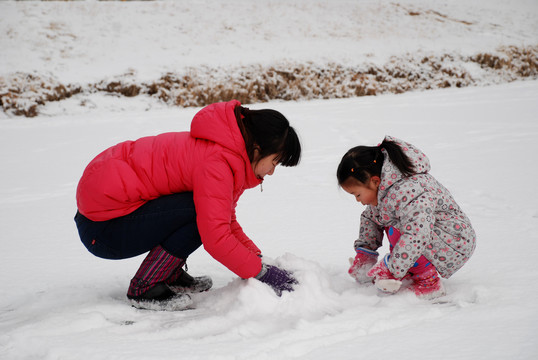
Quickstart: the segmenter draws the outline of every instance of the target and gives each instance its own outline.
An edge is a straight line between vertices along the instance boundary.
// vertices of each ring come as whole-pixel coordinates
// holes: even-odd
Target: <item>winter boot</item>
[[[434,266],[430,264],[430,265],[425,268],[423,272],[419,273],[414,273],[411,277],[412,283],[411,287],[415,293],[417,297],[428,300],[437,298],[445,295],[446,293],[443,285],[438,273]]]
[[[212,279],[207,276],[193,277],[184,270],[182,268],[178,268],[175,275],[168,280],[167,283],[172,290],[176,293],[194,293],[203,292],[209,290],[212,286]]]
[[[184,260],[175,257],[164,250],[161,246],[157,246],[149,252],[131,282],[128,291],[127,296],[131,301],[132,305],[138,308],[142,308],[153,309],[163,304],[172,302],[177,305],[173,310],[178,310],[182,307],[186,308],[193,303],[191,299],[187,294],[176,294],[165,282],[174,272],[184,264]]]

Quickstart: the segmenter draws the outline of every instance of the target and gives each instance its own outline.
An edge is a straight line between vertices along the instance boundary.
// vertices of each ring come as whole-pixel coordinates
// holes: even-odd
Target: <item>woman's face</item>
[[[252,163],[252,167],[255,174],[258,179],[263,180],[266,175],[272,175],[275,169],[278,164],[277,157],[278,159],[278,154],[271,154]]]

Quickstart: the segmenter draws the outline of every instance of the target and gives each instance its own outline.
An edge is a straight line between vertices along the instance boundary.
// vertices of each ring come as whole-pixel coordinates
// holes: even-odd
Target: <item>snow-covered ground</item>
[[[538,313],[535,260],[538,256],[538,199],[534,185],[538,170],[532,158],[537,152],[538,80],[493,87],[435,91],[354,99],[290,103],[276,102],[262,105],[280,110],[296,125],[304,144],[304,158],[299,168],[281,168],[265,182],[263,193],[256,189],[245,192],[239,204],[239,221],[267,256],[295,271],[301,283],[295,291],[278,298],[268,287],[254,280],[242,281],[200,249],[189,260],[190,273],[211,275],[215,281],[215,290],[197,297],[197,309],[178,313],[141,311],[130,307],[125,298],[126,288],[143,257],[120,261],[108,261],[92,257],[79,242],[72,218],[75,211],[74,190],[85,164],[100,150],[119,141],[167,131],[187,130],[195,109],[126,110],[120,113],[96,109],[93,113],[24,119],[6,119],[0,122],[0,161],[2,165],[0,192],[2,294],[0,298],[0,358],[11,359],[331,359],[351,359],[394,356],[400,359],[531,359],[537,356]],[[379,297],[373,287],[359,287],[346,273],[362,207],[336,185],[335,170],[342,153],[355,144],[376,144],[387,133],[418,144],[431,158],[434,175],[450,189],[472,220],[478,234],[478,246],[474,256],[462,270],[445,282],[448,292],[445,305],[418,300],[408,291],[389,297]],[[121,105],[136,108],[133,98]]]
[[[295,292],[278,297],[269,288],[254,280],[242,281],[200,249],[189,258],[190,273],[211,275],[215,289],[195,297],[196,309],[182,312],[150,312],[131,308],[125,298],[126,288],[143,257],[120,261],[105,261],[89,254],[78,239],[74,222],[76,184],[86,164],[101,150],[120,141],[163,132],[187,130],[197,108],[171,108],[150,97],[125,98],[94,93],[46,105],[40,116],[31,119],[0,114],[0,277],[0,359],[368,359],[373,358],[428,359],[537,359],[538,310],[535,260],[538,256],[538,196],[534,187],[538,166],[532,157],[538,153],[538,80],[486,87],[472,87],[349,99],[251,104],[253,108],[275,108],[286,115],[299,132],[304,146],[303,162],[296,168],[279,168],[264,184],[264,191],[248,190],[239,201],[238,217],[243,228],[269,258],[294,271],[300,283]],[[267,61],[344,61],[360,56],[350,34],[362,34],[355,39],[376,58],[414,50],[453,52],[494,49],[501,45],[537,44],[536,1],[395,1],[298,1],[289,6],[296,12],[317,13],[316,22],[307,16],[292,16],[284,1],[231,1],[105,3],[90,1],[75,3],[0,2],[0,71],[47,72],[67,81],[92,81],[134,69],[139,76],[153,76],[167,69],[202,64],[215,67],[236,62],[233,55],[242,52],[245,65]],[[372,286],[359,286],[346,274],[363,207],[336,186],[335,169],[345,150],[359,144],[377,144],[386,133],[413,142],[431,157],[433,175],[448,187],[473,222],[478,236],[477,250],[468,264],[445,283],[448,294],[440,304],[419,300],[408,291],[381,298]],[[380,14],[403,8],[425,12],[420,33],[401,16],[365,16],[357,4],[377,9]],[[477,32],[441,31],[448,25],[432,12],[479,24]],[[72,42],[70,35],[51,39],[32,28],[38,24],[80,29]],[[106,8],[137,9],[129,20],[102,10]],[[16,20],[3,14],[20,5],[30,15]],[[4,35],[8,21],[21,46],[11,45]],[[146,31],[136,30],[142,13],[148,18]],[[346,20],[354,15],[360,19],[355,33]],[[151,35],[164,27],[167,40]],[[232,34],[224,35],[221,25],[229,22]],[[95,21],[89,22],[82,14],[90,14]],[[127,56],[126,51],[138,52],[139,56]]]

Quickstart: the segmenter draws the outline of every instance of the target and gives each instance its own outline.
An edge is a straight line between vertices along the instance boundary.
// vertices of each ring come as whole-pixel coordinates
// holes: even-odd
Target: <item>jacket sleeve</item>
[[[394,247],[389,261],[387,265],[392,274],[397,278],[401,278],[405,276],[410,269],[424,252],[427,245],[431,243],[432,235],[435,219],[435,196],[416,185],[415,192],[419,196],[409,197],[403,196],[400,200],[400,205],[398,213],[400,220],[400,231],[401,235]]]
[[[369,249],[374,251],[382,246],[383,234],[383,227],[377,224],[374,220],[374,215],[371,207],[369,205],[361,215],[359,237],[354,243],[354,248],[365,247]]]
[[[257,255],[261,255],[261,251],[254,243],[244,232],[242,228],[238,222],[237,222],[235,209],[237,204],[235,202],[232,213],[232,217],[231,228],[232,232],[239,241],[251,251]]]
[[[193,175],[193,194],[196,210],[198,227],[204,248],[209,254],[233,272],[242,278],[248,278],[256,276],[261,269],[261,260],[253,250],[245,245],[246,240],[238,238],[236,234],[244,234],[235,220],[234,183],[232,170],[225,160],[214,159],[203,163],[198,166]]]

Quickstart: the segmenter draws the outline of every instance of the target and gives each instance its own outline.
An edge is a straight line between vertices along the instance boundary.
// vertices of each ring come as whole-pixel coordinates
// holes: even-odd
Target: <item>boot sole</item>
[[[161,311],[181,311],[191,309],[193,309],[193,301],[191,297],[187,294],[179,294],[167,300],[143,300],[129,299],[132,306],[138,309],[144,310]]]

